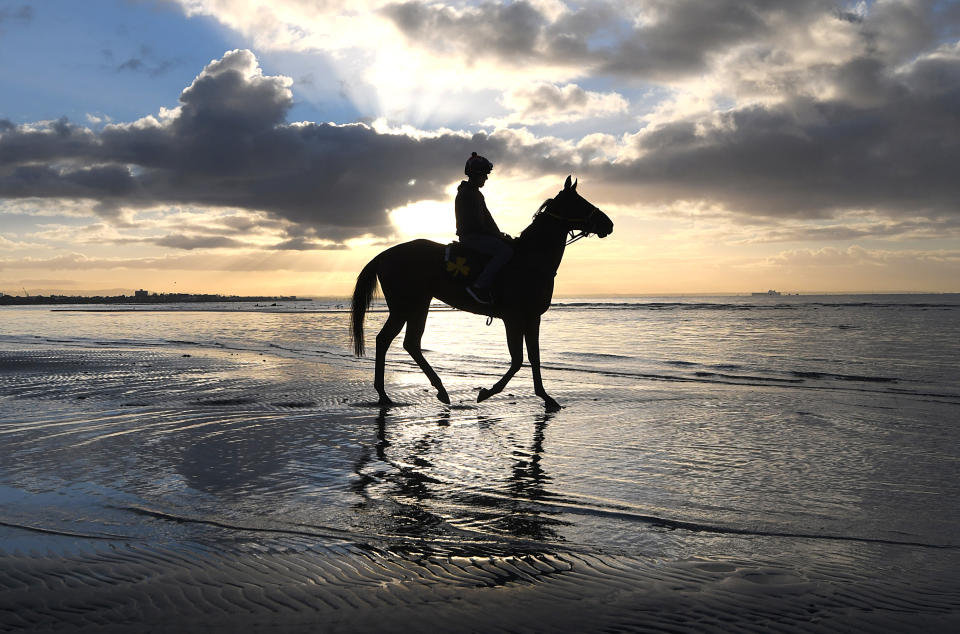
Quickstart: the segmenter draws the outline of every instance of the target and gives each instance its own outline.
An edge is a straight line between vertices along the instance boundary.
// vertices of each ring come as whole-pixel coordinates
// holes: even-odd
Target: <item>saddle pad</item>
[[[490,257],[465,247],[460,242],[452,242],[446,246],[444,253],[444,272],[451,279],[466,284],[472,283],[480,274]]]

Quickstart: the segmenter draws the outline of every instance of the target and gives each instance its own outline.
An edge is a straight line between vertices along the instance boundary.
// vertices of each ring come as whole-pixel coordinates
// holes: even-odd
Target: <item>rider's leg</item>
[[[494,301],[490,290],[496,275],[513,254],[513,250],[511,246],[495,236],[478,234],[467,234],[461,236],[461,243],[468,247],[479,251],[492,257],[473,284],[465,289],[467,294],[480,304],[489,304]]]
[[[499,242],[499,248],[476,281],[475,286],[482,288],[490,288],[493,284],[496,275],[510,259],[513,254],[513,248],[503,242]]]
[[[490,288],[496,275],[503,266],[509,261],[513,254],[513,248],[504,241],[492,235],[472,234],[461,235],[461,243],[467,247],[481,252],[492,257],[474,284],[478,288],[486,289]]]

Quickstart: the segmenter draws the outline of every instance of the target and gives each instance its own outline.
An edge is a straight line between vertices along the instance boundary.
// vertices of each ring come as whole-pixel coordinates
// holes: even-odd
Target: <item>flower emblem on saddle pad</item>
[[[456,257],[455,261],[448,261],[446,269],[448,273],[452,273],[455,278],[458,275],[468,276],[470,272],[470,268],[467,264],[467,258],[463,257]]]

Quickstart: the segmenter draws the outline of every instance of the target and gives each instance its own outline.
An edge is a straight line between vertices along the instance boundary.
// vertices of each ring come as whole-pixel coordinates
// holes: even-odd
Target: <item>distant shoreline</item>
[[[229,296],[210,294],[186,294],[162,293],[157,294],[130,296],[125,295],[115,296],[28,296],[24,297],[7,295],[0,296],[0,306],[7,305],[54,305],[77,304],[163,304],[208,302],[212,303],[237,302],[313,301],[309,298],[300,298],[296,296]]]
[[[88,296],[44,295],[28,296],[0,295],[0,307],[7,306],[78,305],[90,304],[126,306],[138,306],[162,304],[218,303],[287,302],[310,302],[314,305],[330,302],[349,304],[349,297],[247,296],[204,294],[157,293],[143,296],[129,295],[107,296]],[[710,293],[617,294],[556,294],[553,299],[555,305],[571,300],[588,300],[601,299],[611,301],[628,299],[633,300],[649,298],[661,299],[670,298],[685,298],[692,299],[717,298],[760,299],[766,297],[795,301],[799,296],[806,300],[812,300],[818,297],[911,296],[929,295],[954,298],[960,296],[958,292],[940,291],[936,292],[904,291],[900,292],[854,292],[850,293],[830,292],[783,293],[778,296],[769,296],[765,293],[758,296],[748,292]]]

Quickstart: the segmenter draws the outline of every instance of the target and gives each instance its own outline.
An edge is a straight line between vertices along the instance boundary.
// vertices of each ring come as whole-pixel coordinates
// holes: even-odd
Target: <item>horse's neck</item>
[[[533,222],[523,233],[521,244],[522,251],[528,259],[531,267],[549,274],[555,275],[563,258],[566,242],[567,232],[559,222],[551,222],[548,218]]]

